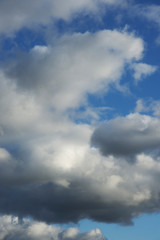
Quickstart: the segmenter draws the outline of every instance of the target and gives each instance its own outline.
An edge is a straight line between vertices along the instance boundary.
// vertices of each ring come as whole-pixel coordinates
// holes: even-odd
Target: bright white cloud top
[[[51,239],[62,240],[73,239],[73,240],[77,239],[82,240],[94,240],[105,239],[99,229],[97,229],[84,233],[80,233],[78,229],[76,228],[68,228],[67,230],[63,230],[58,227],[54,226],[50,226],[43,222],[32,221],[26,218],[22,219],[21,224],[19,221],[17,217],[8,216],[4,215],[3,217],[0,217],[0,222],[1,232],[0,239],[15,239],[19,240],[23,239],[38,240],[53,240]]]
[[[121,14],[124,10],[130,12],[132,8],[137,10],[137,18],[153,20],[152,12],[155,6],[141,5],[127,1],[114,1],[110,0],[66,1],[47,0],[33,1],[6,0],[0,2],[0,29],[2,46],[1,50],[3,54],[9,50],[4,47],[4,41],[15,41],[13,55],[7,56],[1,60],[0,75],[0,212],[0,240],[28,239],[87,240],[104,239],[101,231],[97,229],[81,234],[77,228],[71,228],[63,231],[52,223],[76,223],[82,219],[91,219],[98,222],[131,224],[133,218],[145,213],[160,212],[160,188],[159,184],[160,176],[160,134],[159,99],[154,99],[154,94],[147,100],[143,100],[143,96],[138,96],[137,88],[159,71],[157,63],[147,62],[145,55],[147,50],[144,37],[125,26],[119,28],[96,28],[91,31],[87,16],[91,16],[92,20],[102,24],[107,11],[120,12],[115,21],[119,22],[122,18]],[[117,93],[134,99],[134,108],[129,107],[128,113],[117,111],[106,100],[108,95],[113,89]],[[35,34],[44,33],[45,44],[33,43],[22,52],[20,46],[23,39],[19,36],[22,31],[29,31]],[[78,25],[80,21],[85,21],[88,26],[88,31],[74,29],[73,25]],[[67,28],[62,31],[58,25],[62,22]],[[151,7],[151,12],[144,14],[143,10]],[[109,109],[115,111],[110,118],[108,113]],[[29,32],[24,36],[30,38]],[[130,18],[134,18],[135,14],[131,14]],[[123,108],[119,102],[119,110]]]

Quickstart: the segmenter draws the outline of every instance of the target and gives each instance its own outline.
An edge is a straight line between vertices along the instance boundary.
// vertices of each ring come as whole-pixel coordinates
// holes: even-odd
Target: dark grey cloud
[[[132,216],[132,210],[128,208],[127,210],[121,203],[118,207],[117,202],[113,203],[105,204],[98,196],[85,187],[85,183],[82,182],[75,184],[68,189],[61,186],[54,185],[53,183],[49,183],[40,185],[34,185],[23,187],[1,187],[0,190],[1,197],[0,202],[0,212],[4,214],[18,214],[21,218],[28,215],[40,221],[45,221],[49,223],[65,223],[72,222],[76,223],[80,220],[85,218],[89,218],[95,220],[105,222],[113,222],[130,224]]]
[[[95,130],[93,134],[91,139],[91,143],[99,148],[103,155],[108,156],[106,155],[127,156],[135,156],[136,154],[157,149],[159,149],[160,145],[160,122],[158,119],[143,115],[135,114],[131,114],[126,117],[119,117],[115,119],[109,121],[103,124]]]
[[[142,201],[138,204],[133,204],[127,205],[118,199],[112,202],[107,201],[105,202],[100,195],[90,190],[90,186],[86,187],[88,184],[88,182],[82,181],[72,184],[71,184],[70,188],[64,188],[66,187],[56,185],[52,183],[40,184],[32,184],[24,186],[12,187],[0,187],[0,212],[3,214],[17,214],[21,219],[25,216],[30,216],[35,219],[39,221],[44,221],[50,223],[65,223],[72,222],[77,223],[80,219],[88,218],[97,221],[112,223],[118,223],[127,225],[132,223],[132,218],[136,217],[145,212],[154,212],[159,211],[160,208],[159,197],[154,199],[149,199]]]

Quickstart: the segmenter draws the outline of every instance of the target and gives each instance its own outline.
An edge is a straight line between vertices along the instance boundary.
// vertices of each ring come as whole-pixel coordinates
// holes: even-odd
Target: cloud
[[[132,65],[132,69],[134,70],[134,75],[133,75],[137,83],[139,81],[144,77],[146,77],[154,73],[157,69],[157,67],[156,66],[152,66],[148,64],[142,63],[136,63]]]
[[[160,122],[157,118],[153,118],[148,116],[137,114],[131,114],[126,117],[118,117],[103,124],[93,132],[91,143],[99,147],[101,152],[105,155],[109,155],[126,156],[131,156],[136,154],[141,153],[159,148],[160,143],[160,139],[159,135],[160,131]]]
[[[160,168],[159,155],[156,157],[143,153],[137,154],[134,166],[126,161],[122,161],[121,157],[111,155],[107,157],[100,155],[98,149],[90,147],[88,141],[92,131],[89,131],[89,126],[81,125],[79,127],[72,124],[69,128],[56,134],[52,130],[50,138],[47,133],[47,135],[37,137],[32,134],[32,139],[29,140],[21,138],[16,147],[12,144],[12,149],[1,149],[3,160],[0,167],[0,210],[2,214],[18,214],[21,218],[24,216],[31,216],[35,219],[52,223],[61,223],[76,222],[84,218],[89,218],[97,221],[121,223],[122,224],[131,224],[131,219],[145,212],[153,212],[159,210],[159,184]],[[157,125],[152,125],[157,131]]]
[[[98,229],[94,229],[88,232],[82,233],[76,228],[69,228],[66,230],[64,230],[60,228],[53,225],[47,225],[46,223],[42,222],[33,221],[29,219],[26,218],[20,219],[17,217],[9,215],[5,215],[0,217],[0,229],[1,227],[0,236],[0,240],[54,240],[52,239],[60,240],[86,240],[84,239],[91,240],[95,240],[106,239],[102,234],[100,230]]]
[[[152,114],[153,115],[158,117],[159,115],[160,117],[160,101],[158,100],[148,99],[146,100],[142,99],[138,99],[136,103],[136,105],[135,112],[139,112],[140,113],[145,112],[143,113],[151,112]]]
[[[143,42],[140,38],[136,38],[134,35],[123,32],[107,30],[103,30],[93,34],[88,32],[83,34],[78,33],[70,35],[64,35],[54,41],[53,45],[48,46],[35,46],[31,51],[11,65],[11,67],[7,66],[6,73],[8,77],[15,80],[17,87],[20,87],[22,91],[29,91],[38,97],[40,102],[42,101],[47,103],[57,110],[65,111],[65,109],[78,107],[81,104],[85,103],[87,93],[93,93],[102,91],[107,91],[109,84],[118,84],[125,68],[126,64],[137,61],[142,57],[143,49]]]
[[[1,68],[0,79],[1,86],[0,91],[0,132],[1,136],[0,141],[1,145],[0,154],[0,213],[5,214],[16,214],[21,217],[30,216],[40,221],[45,221],[49,223],[61,223],[76,222],[81,219],[88,218],[98,221],[130,224],[133,217],[138,216],[144,212],[153,212],[159,209],[159,158],[148,154],[145,150],[156,147],[160,136],[152,136],[158,134],[159,120],[145,116],[136,115],[111,121],[111,133],[115,133],[112,127],[114,121],[117,125],[117,129],[123,137],[125,132],[130,137],[130,130],[135,138],[126,143],[136,158],[135,164],[131,164],[126,161],[122,161],[121,150],[124,156],[130,153],[125,148],[125,138],[118,139],[122,146],[122,150],[109,149],[110,155],[102,156],[98,149],[90,145],[90,139],[93,133],[99,137],[99,130],[94,130],[95,126],[84,123],[77,124],[70,116],[70,109],[76,112],[77,108],[87,103],[87,94],[102,94],[109,89],[110,84],[119,84],[125,68],[127,64],[135,63],[141,59],[144,47],[142,39],[136,37],[132,34],[122,31],[103,30],[93,34],[88,32],[83,34],[77,33],[70,35],[68,34],[55,38],[49,46],[36,46],[27,53],[18,57]],[[145,141],[138,147],[135,141],[139,138]],[[105,144],[100,138],[99,143],[101,150]],[[151,132],[153,143],[147,134],[147,130]],[[124,126],[120,131],[119,120]],[[142,125],[142,133],[140,136],[139,129]],[[103,133],[107,134],[104,127]],[[147,139],[143,138],[146,133]]]
[[[49,46],[34,46],[30,51],[19,56],[1,67],[0,78],[0,141],[1,145],[0,152],[0,213],[5,214],[17,214],[21,219],[25,216],[29,216],[40,221],[51,223],[60,223],[77,222],[81,219],[87,218],[99,221],[126,224],[131,224],[132,218],[146,212],[153,212],[159,210],[159,179],[160,173],[159,155],[153,155],[146,151],[158,148],[159,140],[158,132],[159,126],[158,119],[137,114],[115,119],[97,129],[92,125],[85,123],[76,123],[75,119],[70,117],[70,111],[76,112],[77,108],[87,104],[87,93],[103,95],[109,90],[110,85],[120,85],[126,65],[135,64],[141,60],[144,48],[143,40],[130,33],[116,30],[103,30],[95,33],[88,32],[84,33],[65,34],[54,38]],[[43,1],[16,1],[11,2],[1,1],[1,9],[5,14],[0,15],[1,24],[0,31],[6,33],[15,31],[25,26],[33,26],[37,24],[48,24],[50,17],[68,20],[72,14],[85,9],[92,12],[97,10],[97,1],[64,1],[45,1],[45,6]],[[51,234],[56,234],[57,239],[96,239],[102,236],[98,229],[84,234],[78,233],[77,229],[62,231],[43,222],[30,222],[18,223],[16,219],[3,217],[3,221],[8,221],[7,234],[4,239],[17,239],[17,231],[20,239],[40,239],[39,233],[43,228],[46,235],[42,237],[51,239]],[[136,158],[135,165],[125,161],[131,153]],[[98,145],[100,149],[90,145],[91,136],[93,143]],[[149,74],[148,68],[138,74]],[[100,1],[104,3],[115,3],[118,1]],[[118,143],[115,148],[115,135]],[[138,145],[137,140],[143,142]],[[12,224],[15,220],[16,224]]]
[[[131,9],[130,7],[130,12],[132,16],[135,15],[140,19],[142,19],[148,22],[148,26],[151,26],[156,29],[158,35],[155,42],[158,44],[160,44],[159,28],[160,22],[160,5],[158,4],[150,3],[144,3],[142,4],[133,4]],[[134,12],[134,14],[132,13]],[[133,10],[134,8],[134,11]]]
[[[149,4],[151,5],[147,4],[140,4],[142,5],[137,5],[137,10],[140,15],[141,13],[141,16],[145,17],[149,20],[154,22],[159,25],[160,23],[160,17],[159,12],[160,14],[160,6],[155,4]]]
[[[57,1],[55,0],[30,0],[26,1],[16,0],[12,0],[12,3],[8,0],[2,0],[0,3],[0,33],[11,34],[20,29],[25,27],[32,28],[43,25],[47,25],[56,19],[63,19],[66,21],[70,20],[77,12],[84,12],[94,13],[98,11],[100,3],[102,4],[117,5],[117,0],[103,0],[99,1],[89,0],[81,0],[77,1],[69,0],[68,1],[62,0]],[[121,0],[118,5],[122,5],[127,1]]]
[[[88,218],[97,221],[126,224],[131,224],[132,217],[136,217],[143,213],[159,211],[159,184],[160,168],[159,157],[155,160],[153,157],[146,154],[138,154],[134,165],[120,159],[112,156],[106,158],[101,156],[96,149],[84,151],[85,157],[79,159],[80,162],[73,165],[71,169],[64,169],[60,171],[60,169],[53,168],[50,161],[47,168],[40,165],[34,170],[31,162],[24,165],[20,173],[15,169],[20,168],[20,162],[14,169],[14,175],[20,179],[16,182],[12,175],[6,176],[13,181],[3,183],[6,175],[1,175],[0,197],[0,210],[2,214],[13,214],[17,213],[20,217],[27,216],[31,216],[35,219],[52,223],[61,223],[76,222],[84,218]],[[63,184],[64,180],[69,183],[67,185]],[[49,176],[49,169],[53,173]],[[44,179],[45,173],[48,178]],[[25,175],[25,173],[28,177],[28,181]],[[40,163],[42,159],[38,159]],[[63,152],[67,161],[65,153]],[[32,161],[35,159],[29,159]]]

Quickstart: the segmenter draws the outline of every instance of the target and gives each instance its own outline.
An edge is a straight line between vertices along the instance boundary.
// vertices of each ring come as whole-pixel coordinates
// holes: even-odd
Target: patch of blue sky
[[[134,0],[133,2],[137,4],[152,4],[150,5],[154,4],[157,4],[158,3],[157,0]],[[132,1],[133,0],[131,0],[131,1]]]
[[[104,4],[103,11],[93,13],[89,13],[85,12],[85,10],[75,15],[71,20],[72,21],[65,21],[62,19],[60,19],[56,21],[54,21],[54,25],[57,29],[60,34],[76,32],[84,33],[88,31],[94,33],[101,30],[108,29],[112,30],[116,28],[122,30],[126,25],[125,21],[123,20],[126,20],[126,9],[121,8],[119,9],[109,6],[105,6]]]
[[[150,76],[149,76],[141,81],[136,85],[133,83],[131,86],[132,94],[133,94],[135,98],[139,99],[142,98],[147,99],[151,98],[155,100],[159,100],[160,98],[159,92],[160,86],[160,70],[158,69],[155,73]]]
[[[126,86],[126,90],[122,91],[116,89],[113,85],[110,89],[106,94],[97,95],[99,94],[87,94],[87,106],[82,106],[78,108],[74,112],[74,118],[76,123],[86,123],[88,124],[95,120],[94,115],[88,112],[88,118],[86,112],[89,108],[92,112],[98,113],[98,121],[103,121],[108,120],[114,118],[118,116],[124,116],[135,111],[136,105],[136,101],[139,99],[150,100],[148,99],[156,100],[160,100],[159,90],[160,86],[159,75],[159,71],[150,76],[142,80],[137,84],[135,84],[133,77],[129,74],[124,75],[123,81],[130,81],[130,83]],[[149,111],[148,114],[152,114]]]
[[[42,26],[37,29],[31,29],[25,28],[21,29],[14,34],[9,36],[7,36],[1,35],[0,40],[0,62],[8,61],[11,57],[12,58],[16,57],[18,52],[29,52],[31,48],[32,48],[37,45],[47,45],[46,38],[44,32],[44,26],[43,28]]]
[[[86,13],[85,10],[75,15],[71,20],[67,21],[60,19],[56,21],[54,19],[53,25],[58,31],[58,32],[62,34],[66,32],[79,32],[83,33],[88,31],[91,32],[95,32],[106,29],[114,30],[115,29],[122,30],[126,29],[128,31],[132,32],[138,36],[143,37],[144,41],[148,41],[155,43],[155,39],[158,35],[159,31],[157,31],[157,24],[156,24],[140,14],[139,15],[136,11],[135,5],[132,5],[128,8],[121,6],[117,8],[113,6],[108,6],[108,5],[103,7],[103,11],[92,13]],[[143,3],[143,1],[136,1],[137,4]],[[145,1],[146,5],[151,1]],[[152,30],[152,35],[151,33]]]
[[[159,240],[160,232],[160,214],[156,213],[157,214],[150,214],[152,215],[145,214],[133,220],[133,225],[125,226],[114,224],[99,223],[89,220],[83,220],[79,222],[79,226],[78,226],[81,231],[86,231],[90,230],[94,228],[98,228],[102,231],[103,235],[107,237],[107,239],[112,240]]]
[[[76,33],[76,32],[80,33],[84,33],[88,31],[91,32],[96,32],[101,29],[101,25],[100,21],[97,21],[96,17],[92,15],[84,14],[83,15],[79,14],[71,21],[67,21],[67,22],[62,19],[58,20],[54,22],[54,25],[58,31],[59,34],[70,33]]]

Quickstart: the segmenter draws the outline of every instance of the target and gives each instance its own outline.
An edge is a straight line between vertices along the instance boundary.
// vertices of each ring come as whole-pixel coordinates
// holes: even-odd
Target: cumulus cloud
[[[136,114],[131,114],[126,117],[118,117],[103,124],[98,128],[94,132],[91,140],[92,144],[98,146],[104,155],[114,155],[131,156],[136,154],[145,152],[149,150],[153,150],[159,148],[160,142],[160,123],[159,119],[144,115]]]
[[[75,155],[74,159],[72,159],[73,163],[70,168],[63,166],[64,160],[69,162],[70,158],[74,156],[74,151],[70,149],[70,156],[63,151],[59,160],[63,161],[60,167],[56,166],[53,152],[50,156],[51,160],[44,159],[42,155],[34,155],[34,158],[30,158],[29,162],[24,163],[22,168],[22,161],[27,161],[29,155],[25,154],[25,159],[21,158],[18,163],[13,169],[11,162],[7,169],[11,173],[7,175],[2,173],[6,170],[6,165],[2,165],[0,193],[0,210],[2,214],[13,214],[17,213],[20,217],[27,216],[31,216],[40,221],[44,221],[52,223],[61,223],[76,222],[83,218],[87,218],[99,221],[114,223],[131,224],[132,217],[136,217],[145,212],[152,212],[159,211],[159,187],[160,165],[159,156],[154,157],[144,153],[137,154],[135,164],[131,164],[119,158],[113,156],[105,157],[101,156],[96,149],[92,149],[81,150],[81,156]],[[34,168],[35,158],[38,158],[38,163]],[[32,149],[26,149],[30,153]],[[45,149],[41,153],[46,154]]]
[[[94,229],[88,232],[82,233],[76,228],[68,228],[66,231],[64,228],[64,230],[60,228],[53,225],[47,225],[47,224],[43,222],[31,221],[32,220],[26,218],[20,219],[17,217],[9,215],[5,215],[0,217],[0,229],[1,227],[0,236],[0,240],[51,240],[55,239],[56,240],[72,240],[70,239],[77,240],[102,240],[106,239],[102,234],[100,230],[98,229]]]
[[[159,189],[160,163],[159,154],[151,154],[152,150],[157,150],[160,142],[159,135],[159,119],[137,114],[132,114],[126,117],[117,118],[95,129],[95,126],[84,123],[77,124],[70,115],[70,110],[75,111],[79,107],[87,103],[87,94],[102,94],[108,91],[111,84],[116,86],[120,84],[126,65],[135,64],[141,60],[144,48],[143,40],[130,33],[116,30],[104,30],[93,33],[88,32],[68,34],[53,39],[49,46],[35,46],[28,52],[9,62],[1,67],[0,76],[0,145],[0,213],[5,214],[17,214],[21,219],[25,216],[29,216],[40,221],[45,221],[49,223],[61,223],[76,222],[81,219],[88,218],[98,221],[130,224],[133,218],[145,212],[153,212],[159,210]],[[42,1],[15,1],[0,1],[0,32],[9,33],[17,30],[25,26],[34,26],[38,24],[48,24],[50,18],[67,20],[78,11],[97,11],[98,1],[56,1],[52,0]],[[82,234],[73,228],[63,231],[45,223],[23,219],[22,223],[10,216],[5,216],[1,218],[2,239],[52,239],[98,239],[102,237],[101,232],[97,230]],[[125,160],[132,154],[136,160],[134,165]],[[104,0],[100,3],[109,4],[117,4],[117,1],[109,0]],[[138,76],[151,73],[146,64],[148,70],[139,71]],[[90,145],[90,138],[92,145],[98,145],[99,149]],[[119,4],[125,4],[125,1],[119,1]]]
[[[85,102],[86,93],[94,93],[102,90],[107,91],[109,84],[113,83],[118,83],[123,73],[125,65],[138,60],[142,57],[143,49],[143,41],[139,38],[137,38],[133,35],[124,32],[105,30],[94,33],[86,33],[82,34],[78,33],[71,35],[65,35],[55,40],[52,46],[36,46],[25,56],[21,58],[11,65],[10,69],[7,64],[6,74],[11,78],[15,79],[17,86],[26,91],[27,90],[39,97],[39,101],[45,101],[57,110],[63,110],[70,108],[76,107]]]
[[[95,127],[85,123],[76,124],[75,120],[70,118],[70,109],[74,110],[85,103],[87,105],[87,94],[105,93],[109,88],[110,84],[119,84],[125,68],[127,64],[135,63],[141,59],[144,47],[142,40],[126,32],[105,30],[94,33],[84,33],[66,34],[56,39],[48,46],[36,46],[27,53],[9,63],[0,72],[0,112],[0,141],[1,145],[0,152],[0,213],[5,214],[17,214],[21,217],[30,216],[38,220],[53,223],[61,223],[76,222],[82,219],[87,218],[99,221],[130,224],[132,218],[144,212],[153,212],[159,209],[159,173],[160,169],[158,156],[147,155],[146,150],[157,148],[159,141],[157,127],[159,130],[159,120],[145,116],[137,115],[112,120],[109,124],[110,128],[110,136],[109,136],[103,126],[103,136],[99,128],[93,133]],[[133,166],[126,161],[121,161],[122,155],[125,156],[131,153],[135,154],[136,161]],[[118,139],[118,144],[121,143],[121,149],[117,146],[113,150],[114,136],[113,124],[117,127]],[[109,145],[108,149],[102,156],[97,148],[90,146],[90,139],[92,135],[92,142],[96,141],[102,151]],[[74,230],[61,236],[70,236],[70,234],[76,234]],[[137,145],[136,140],[145,142]],[[125,134],[128,141],[124,138],[119,138]],[[124,128],[120,130],[120,122]],[[133,133],[133,141],[129,138]],[[128,145],[127,151],[125,147],[126,141]],[[151,131],[151,138],[147,133]],[[108,140],[107,136],[112,137]]]

